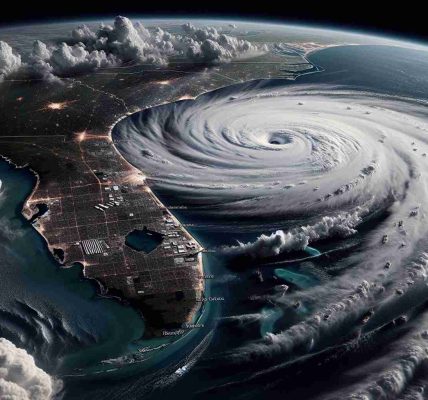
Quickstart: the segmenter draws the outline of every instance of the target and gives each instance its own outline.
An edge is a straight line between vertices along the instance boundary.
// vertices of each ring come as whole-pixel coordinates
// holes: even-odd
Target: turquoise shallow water
[[[295,285],[301,289],[306,289],[314,286],[319,283],[318,279],[314,276],[308,274],[304,274],[299,272],[295,272],[289,269],[282,268],[278,268],[274,270],[275,276],[286,281]]]
[[[306,246],[304,250],[307,253],[312,256],[317,256],[321,255],[321,252],[318,250],[312,247],[308,246]]]
[[[286,268],[277,268],[274,270],[274,274],[276,277],[293,284],[300,289],[307,289],[321,283],[318,277],[305,270],[303,270],[297,266],[289,266]],[[320,251],[312,247],[306,246],[304,251],[312,257],[316,257],[322,254]]]

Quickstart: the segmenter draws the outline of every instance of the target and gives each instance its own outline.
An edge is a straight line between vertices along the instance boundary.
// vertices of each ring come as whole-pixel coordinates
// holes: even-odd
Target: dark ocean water
[[[355,329],[355,319],[351,318],[339,327],[327,332],[317,341],[302,342],[291,354],[272,355],[269,359],[254,357],[241,363],[234,362],[241,346],[253,345],[264,336],[284,331],[304,320],[320,306],[305,300],[305,291],[324,285],[354,266],[349,255],[361,252],[361,245],[374,229],[388,218],[387,214],[376,215],[352,237],[319,241],[307,249],[307,254],[289,255],[283,260],[272,259],[267,263],[246,259],[238,265],[218,252],[204,255],[205,274],[214,274],[214,279],[207,280],[207,295],[223,297],[223,302],[208,302],[198,317],[206,325],[173,344],[164,340],[143,341],[144,323],[136,311],[114,300],[98,297],[96,285],[82,278],[80,268],[61,269],[47,250],[43,239],[20,214],[21,206],[36,182],[29,170],[16,169],[4,162],[0,162],[0,178],[4,185],[0,197],[0,254],[2,273],[0,296],[0,335],[31,352],[39,366],[65,381],[64,399],[217,398],[260,398],[312,399],[345,389],[364,376],[360,371],[358,376],[346,375],[348,371],[388,355],[388,348],[406,333],[404,328],[392,329],[388,324],[393,317],[379,317],[362,328]],[[371,46],[350,46],[326,49],[310,55],[310,61],[323,68],[323,72],[303,76],[295,82],[273,81],[263,82],[263,86],[274,90],[285,85],[316,85],[412,97],[419,100],[428,98],[428,53],[391,47]],[[257,228],[267,222],[254,220],[254,228],[239,232],[238,221],[201,218],[199,210],[186,203],[186,198],[177,198],[172,190],[155,192],[166,205],[189,205],[188,209],[173,210],[175,215],[204,246],[214,249],[237,240],[252,241],[261,233]],[[426,289],[422,288],[394,307],[394,317],[403,310],[420,319],[425,307]],[[303,298],[300,302],[282,307],[268,299],[289,295]],[[156,347],[170,344],[140,357],[138,350],[143,347]],[[272,231],[280,227],[281,222],[273,222]],[[359,335],[362,339],[357,344],[351,340]]]
[[[17,169],[3,161],[0,164],[0,178],[3,184],[0,200],[2,278],[1,282],[2,288],[0,295],[2,318],[0,329],[1,336],[13,341],[17,346],[27,348],[36,358],[41,366],[57,373],[92,363],[119,354],[126,349],[127,343],[140,337],[144,329],[143,323],[137,313],[114,300],[101,298],[97,294],[97,284],[82,278],[82,271],[78,266],[62,270],[47,250],[44,240],[21,214],[21,209],[24,201],[31,192],[35,184],[35,176],[28,169]],[[125,326],[133,326],[131,330]]]

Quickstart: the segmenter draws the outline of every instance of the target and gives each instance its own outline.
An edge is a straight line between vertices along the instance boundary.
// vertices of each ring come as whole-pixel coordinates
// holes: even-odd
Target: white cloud
[[[103,25],[95,32],[85,25],[81,25],[71,31],[71,39],[58,45],[49,46],[39,40],[35,41],[32,52],[26,57],[27,63],[21,63],[21,56],[13,53],[12,49],[6,42],[0,42],[0,80],[11,73],[21,69],[27,74],[34,77],[49,80],[53,80],[72,75],[89,72],[106,67],[116,66],[126,62],[147,63],[158,65],[167,65],[170,57],[175,56],[187,57],[195,61],[210,63],[226,62],[234,58],[256,54],[267,50],[266,46],[254,45],[247,41],[223,34],[212,27],[197,28],[190,24],[182,25],[184,34],[171,34],[158,27],[150,31],[138,22],[134,24],[128,18],[117,16],[113,25]]]
[[[88,72],[93,71],[99,68],[117,65],[118,61],[113,55],[109,54],[102,50],[87,51],[85,44],[79,43],[71,46],[63,42],[59,47],[53,50],[48,64],[52,65],[54,73],[60,75],[64,75]]]
[[[253,242],[241,243],[240,241],[237,246],[231,246],[223,248],[223,253],[231,255],[249,255],[253,257],[266,257],[275,256],[285,252],[303,250],[309,243],[332,236],[340,236],[345,237],[356,233],[355,227],[362,222],[361,216],[363,212],[361,208],[357,208],[357,210],[351,213],[345,213],[334,216],[325,216],[316,224],[299,227],[287,232],[279,230],[269,235],[262,234]]]
[[[6,77],[11,74],[19,70],[21,66],[21,56],[14,53],[12,47],[4,41],[0,41],[0,82]]]
[[[33,357],[24,350],[18,348],[12,343],[4,338],[0,338],[0,398],[3,400],[46,400],[53,399],[61,387],[60,382],[55,380],[42,370],[36,366]]]
[[[200,59],[207,62],[225,62],[234,58],[255,54],[259,52],[267,51],[267,46],[262,46],[254,45],[247,41],[218,32],[214,27],[197,28],[188,22],[181,27],[187,35],[187,40],[182,41],[188,44],[187,55],[194,59]]]
[[[26,69],[29,74],[39,78],[50,79],[56,79],[57,76],[65,76],[94,71],[99,68],[113,66],[119,64],[119,60],[112,54],[108,54],[102,50],[88,50],[84,44],[80,42],[74,45],[70,45],[64,42],[53,48],[49,48],[44,42],[36,41],[33,46]]]
[[[89,40],[96,40],[96,35],[90,28],[83,24],[72,30],[72,38],[78,41],[85,42]]]
[[[140,24],[135,25],[127,18],[119,16],[115,19],[113,26],[101,26],[97,33],[94,33],[96,39],[94,43],[93,37],[90,33],[89,28],[80,28],[90,40],[85,43],[91,48],[104,51],[108,54],[112,54],[123,62],[130,61],[143,62],[147,62],[155,64],[166,64],[167,61],[162,47],[162,43],[157,43],[158,36],[153,35]]]
[[[29,57],[29,61],[24,66],[25,73],[30,75],[30,76],[46,80],[53,80],[57,79],[53,72],[53,67],[49,64],[49,60],[51,56],[51,51],[46,44],[38,40],[33,43],[33,48],[31,53]]]
[[[33,49],[31,54],[31,58],[39,60],[48,61],[51,56],[51,52],[48,48],[46,44],[38,40],[36,40],[33,44]]]

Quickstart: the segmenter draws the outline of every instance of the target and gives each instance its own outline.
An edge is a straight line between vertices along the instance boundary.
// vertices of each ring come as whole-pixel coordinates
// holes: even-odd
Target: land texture
[[[60,84],[41,81],[3,81],[0,90],[0,155],[18,166],[28,166],[37,175],[37,185],[23,207],[23,214],[46,240],[49,249],[63,266],[81,263],[84,275],[99,282],[102,292],[118,297],[140,310],[146,322],[146,336],[158,336],[192,321],[201,304],[204,288],[201,246],[185,229],[151,191],[143,172],[136,169],[125,160],[116,149],[111,137],[112,128],[118,120],[142,109],[169,102],[193,98],[207,91],[242,81],[272,77],[292,78],[312,68],[304,57],[292,52],[286,55],[269,54],[253,59],[215,66],[197,65],[173,60],[168,67],[155,67],[151,65],[132,65],[101,70],[88,75],[63,79]],[[125,244],[126,236],[135,229],[152,231],[162,234],[163,241],[150,253],[134,250]]]

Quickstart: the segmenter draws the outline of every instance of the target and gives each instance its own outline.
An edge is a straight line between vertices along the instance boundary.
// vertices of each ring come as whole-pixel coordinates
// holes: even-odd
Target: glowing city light
[[[182,96],[177,100],[191,100],[195,99],[195,97],[187,94],[186,94]]]
[[[62,110],[67,107],[68,103],[69,102],[51,102],[46,105],[46,109],[53,110]]]
[[[85,140],[86,136],[86,131],[84,131],[76,133],[76,139],[78,143],[79,141],[79,143]]]

